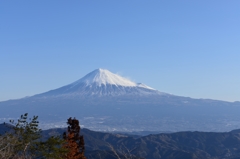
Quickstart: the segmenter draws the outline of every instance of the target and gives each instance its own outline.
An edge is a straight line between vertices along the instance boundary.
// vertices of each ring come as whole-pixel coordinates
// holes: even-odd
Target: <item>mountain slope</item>
[[[186,131],[188,132],[167,133],[135,137],[135,138],[127,135],[115,134],[99,132],[92,131],[87,129],[82,129],[81,133],[84,137],[86,149],[87,150],[86,155],[90,158],[101,158],[97,155],[99,155],[103,158],[103,156],[108,156],[109,159],[115,159],[117,158],[113,153],[110,147],[111,146],[120,154],[124,154],[137,156],[137,158],[154,159],[218,159],[236,159],[240,158],[240,135],[239,130],[235,130],[230,132],[223,132],[219,133],[213,132],[194,132]],[[45,137],[51,134],[57,134],[61,135],[66,129],[51,129],[43,132]]]
[[[54,96],[55,97],[59,96],[62,97],[66,96],[79,97],[85,97],[83,98],[94,96],[94,97],[99,96],[122,96],[135,95],[139,96],[152,95],[163,95],[167,93],[162,93],[150,87],[140,83],[136,83],[131,81],[116,74],[114,74],[107,70],[103,69],[96,69],[85,76],[79,80],[68,85],[62,87],[58,89],[52,90],[48,92],[34,96],[37,97],[50,97]]]
[[[195,99],[187,97],[183,97],[164,93],[145,85],[133,82],[127,79],[103,69],[98,69],[91,72],[82,78],[72,83],[50,91],[25,98],[0,102],[0,122],[8,121],[11,118],[17,118],[22,114],[27,112],[31,115],[38,115],[44,129],[51,127],[61,127],[65,120],[70,117],[77,117],[85,127],[95,130],[122,131],[182,131],[187,130],[210,131],[228,131],[239,128],[240,122],[240,117],[238,112],[240,112],[240,102],[229,102],[206,99]]]

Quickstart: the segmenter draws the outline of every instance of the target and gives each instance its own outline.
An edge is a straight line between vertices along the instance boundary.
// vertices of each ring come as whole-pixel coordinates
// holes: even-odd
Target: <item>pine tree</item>
[[[37,158],[52,159],[62,159],[63,157],[63,156],[69,151],[65,148],[61,146],[65,143],[65,140],[62,139],[58,136],[51,136],[47,141],[43,142],[39,142],[38,146],[39,154]]]
[[[39,124],[38,120],[38,116],[33,116],[33,117],[29,122],[28,117],[28,113],[23,114],[25,115],[21,115],[21,116],[17,123],[15,124],[14,129],[13,135],[17,138],[17,141],[14,148],[15,154],[16,154],[25,158],[29,158],[31,156],[35,156],[36,154],[37,148],[36,146],[39,141],[39,140],[41,137],[41,129],[38,128],[38,124]],[[9,121],[13,124],[14,124],[14,121]]]
[[[61,159],[67,152],[67,150],[62,146],[65,141],[58,136],[53,136],[49,138],[49,139],[45,141],[41,141],[42,133],[41,129],[39,129],[39,127],[38,116],[33,116],[33,118],[32,119],[28,119],[28,115],[26,112],[25,114],[21,116],[17,123],[14,123],[14,121],[10,121],[12,125],[13,130],[7,133],[6,133],[2,136],[0,136],[0,158],[8,159],[30,159],[34,158],[55,159]]]
[[[85,155],[84,157],[84,152],[85,148],[84,145],[84,141],[83,136],[80,136],[80,130],[79,121],[76,119],[69,118],[67,122],[68,126],[68,131],[63,134],[63,137],[66,141],[66,145],[65,143],[64,148],[68,149],[68,153],[64,156],[64,158],[69,159],[86,159]]]

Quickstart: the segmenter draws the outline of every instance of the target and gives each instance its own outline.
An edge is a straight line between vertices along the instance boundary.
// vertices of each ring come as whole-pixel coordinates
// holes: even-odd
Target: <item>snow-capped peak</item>
[[[136,83],[133,82],[116,74],[114,74],[109,71],[108,70],[99,68],[91,72],[79,80],[74,83],[84,83],[88,85],[96,84],[100,86],[103,85],[109,84],[113,85],[128,86],[136,86]]]
[[[87,85],[92,85],[94,84],[99,86],[103,85],[107,85],[107,84],[119,86],[132,87],[141,87],[149,89],[154,89],[142,84],[138,84],[127,79],[111,72],[105,69],[103,69],[99,68],[91,72],[79,80],[73,83],[73,85],[77,85],[78,84],[83,83]]]

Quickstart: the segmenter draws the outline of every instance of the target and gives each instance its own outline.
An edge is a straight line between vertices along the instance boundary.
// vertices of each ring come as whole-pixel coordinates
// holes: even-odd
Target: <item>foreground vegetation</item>
[[[11,127],[10,131],[5,133],[0,136],[0,158],[3,159],[64,159],[85,159],[84,152],[84,143],[83,136],[80,136],[80,130],[79,121],[76,119],[69,118],[67,122],[68,126],[67,132],[64,132],[63,138],[60,136],[51,136],[46,141],[42,140],[42,131],[39,127],[38,116],[33,116],[33,119],[28,119],[28,115],[27,113],[23,115],[22,114],[19,120],[15,123],[14,121],[10,121],[9,127]]]

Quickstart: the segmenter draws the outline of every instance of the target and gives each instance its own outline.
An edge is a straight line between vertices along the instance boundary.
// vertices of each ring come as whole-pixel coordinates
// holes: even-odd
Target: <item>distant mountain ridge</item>
[[[240,129],[229,132],[196,132],[198,131],[190,132],[191,131],[171,133],[152,134],[145,136],[137,136],[133,137],[125,134],[116,134],[92,131],[87,129],[81,129],[81,135],[84,135],[86,153],[85,153],[88,159],[94,159],[98,158],[105,159],[118,159],[114,153],[110,146],[117,152],[119,156],[127,155],[133,159],[201,159],[240,159]],[[53,135],[62,135],[66,130],[66,128],[57,128],[53,129],[43,130],[43,135],[44,139],[46,139]],[[0,132],[5,129],[9,130],[9,127],[6,128],[4,124],[0,124]]]
[[[188,97],[182,97],[162,92],[146,85],[133,82],[125,78],[104,69],[96,69],[82,78],[62,87],[32,96],[20,99],[0,102],[0,122],[8,121],[11,118],[15,118],[24,113],[29,113],[29,115],[39,115],[43,130],[52,127],[62,127],[65,120],[70,117],[77,117],[81,122],[82,126],[93,130],[110,131],[169,131],[173,132],[190,130],[205,131],[228,131],[239,128],[240,122],[240,117],[238,112],[240,112],[240,102],[228,102],[216,100],[204,99],[195,99]]]

